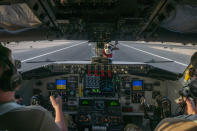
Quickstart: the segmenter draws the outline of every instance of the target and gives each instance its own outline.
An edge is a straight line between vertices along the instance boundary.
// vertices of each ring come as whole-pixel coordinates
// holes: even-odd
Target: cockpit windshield
[[[15,59],[21,60],[22,64],[21,71],[25,71],[51,63],[55,62],[64,61],[91,61],[92,57],[96,56],[95,52],[96,44],[95,42],[81,41],[58,40],[50,41],[26,42],[12,42],[6,46],[13,51],[13,55]],[[111,59],[114,61],[127,62],[137,62],[146,63],[154,66],[160,68],[170,71],[178,73],[182,73],[188,65],[191,56],[197,49],[197,47],[192,45],[183,45],[180,43],[165,43],[153,42],[131,41],[119,41],[119,43],[117,46],[118,50],[113,50],[113,55]],[[111,45],[116,44],[112,40]]]

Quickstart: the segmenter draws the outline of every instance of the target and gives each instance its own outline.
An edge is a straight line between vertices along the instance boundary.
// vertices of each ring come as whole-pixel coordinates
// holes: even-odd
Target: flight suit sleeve
[[[40,129],[40,131],[60,131],[60,129],[55,122],[54,118],[53,117],[50,112],[46,110],[45,112],[44,110],[44,115],[42,123]]]
[[[196,123],[193,121],[181,118],[167,118],[163,120],[157,125],[157,126],[154,131],[196,131],[197,129],[197,123]]]

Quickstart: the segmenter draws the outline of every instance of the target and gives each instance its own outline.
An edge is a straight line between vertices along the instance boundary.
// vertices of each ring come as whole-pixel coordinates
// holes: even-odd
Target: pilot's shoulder
[[[15,110],[16,112],[16,110],[20,111],[29,112],[36,111],[42,113],[40,112],[44,113],[48,113],[49,111],[44,108],[40,106],[34,106],[36,105],[32,106],[23,106]]]
[[[27,106],[24,108],[28,109],[32,110],[30,109],[34,110],[47,111],[46,109],[41,106],[37,106],[33,105],[34,106]]]
[[[60,130],[56,123],[55,124],[54,118],[50,112],[44,108],[40,106],[27,106],[24,108],[26,108],[28,112],[29,109],[31,113],[31,111],[35,111],[39,112],[39,116],[38,114],[36,117],[40,116],[38,117],[42,117],[42,123],[40,129],[40,131],[58,131]]]
[[[168,118],[164,119],[159,123],[155,129],[155,131],[170,131],[171,129],[179,131],[186,131],[184,130],[191,131],[196,131],[197,129],[197,115],[193,115],[189,116],[187,115],[183,115],[181,116],[172,118]]]

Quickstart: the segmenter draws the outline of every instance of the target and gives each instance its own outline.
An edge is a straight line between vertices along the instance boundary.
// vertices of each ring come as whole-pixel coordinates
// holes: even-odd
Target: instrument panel
[[[157,80],[149,80],[149,78],[138,77],[130,75],[118,75],[110,77],[106,76],[106,77],[97,76],[93,75],[89,76],[86,74],[83,78],[78,74],[65,74],[67,75],[56,76],[49,79],[43,79],[43,81],[47,87],[43,92],[47,92],[51,95],[58,95],[62,96],[62,99],[64,104],[63,108],[65,114],[69,114],[75,117],[75,122],[82,128],[96,128],[100,129],[101,127],[107,130],[110,128],[123,128],[119,126],[124,120],[124,116],[136,116],[143,117],[144,113],[143,114],[143,109],[140,103],[141,97],[146,97],[150,102],[148,103],[153,104],[153,100],[152,95],[154,91],[154,87],[155,89],[159,86],[154,83],[161,83]],[[154,110],[150,110],[149,109],[150,113]]]
[[[45,78],[39,79],[44,87],[41,88],[43,97],[47,98],[51,95],[61,95],[63,102],[63,110],[65,114],[69,114],[73,116],[75,123],[81,127],[79,128],[87,128],[91,130],[93,129],[97,130],[102,128],[102,130],[117,129],[122,130],[121,123],[127,121],[126,115],[132,117],[137,116],[143,119],[144,113],[143,107],[140,103],[142,97],[146,99],[146,102],[151,106],[148,110],[148,114],[153,114],[153,109],[151,108],[154,104],[155,97],[160,94],[165,95],[167,90],[163,81],[149,77],[152,67],[148,65],[144,64],[140,65],[87,65],[83,64],[79,65],[65,65],[50,65],[42,68],[48,73],[48,69],[53,75],[49,77]],[[162,74],[168,73],[164,70]],[[37,88],[36,84],[33,89]],[[29,74],[34,74],[30,72]]]

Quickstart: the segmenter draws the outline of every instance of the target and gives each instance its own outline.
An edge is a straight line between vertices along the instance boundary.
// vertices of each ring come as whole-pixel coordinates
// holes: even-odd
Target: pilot
[[[62,110],[62,101],[60,97],[55,98],[52,96],[50,96],[50,100],[53,107],[55,111],[55,121],[54,119],[50,113],[45,109],[39,106],[24,106],[17,104],[14,97],[15,97],[15,91],[20,88],[21,80],[22,80],[15,67],[13,63],[14,63],[11,55],[11,50],[5,47],[0,45],[0,130],[5,131],[3,130],[14,131],[66,131],[68,130],[65,124],[65,123]]]
[[[197,131],[197,95],[197,59],[197,52],[196,52],[192,55],[191,60],[191,62],[189,66],[188,72],[186,72],[185,77],[185,82],[190,81],[191,84],[192,82],[192,87],[194,88],[193,95],[194,99],[192,99],[184,97],[183,99],[186,104],[186,114],[188,115],[182,115],[177,117],[171,118],[167,118],[163,120],[159,123],[155,129],[155,131]]]

